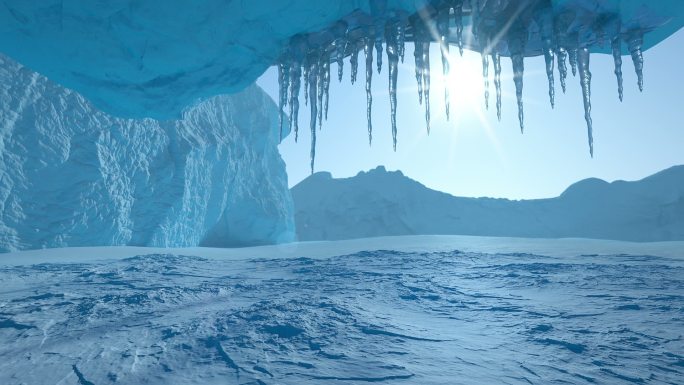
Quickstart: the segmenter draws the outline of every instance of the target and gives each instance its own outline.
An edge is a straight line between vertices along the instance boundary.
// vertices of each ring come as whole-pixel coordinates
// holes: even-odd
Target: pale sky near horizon
[[[397,170],[431,188],[459,196],[527,199],[557,196],[571,184],[584,178],[595,177],[607,180],[637,180],[671,166],[684,163],[684,101],[680,95],[684,86],[684,31],[680,31],[645,53],[645,90],[639,93],[631,59],[624,56],[625,102],[619,102],[612,56],[592,54],[590,67],[593,75],[592,95],[595,150],[593,160],[589,155],[581,92],[578,78],[569,74],[567,92],[563,95],[556,70],[556,108],[551,110],[543,57],[527,58],[524,81],[525,133],[520,134],[510,60],[502,58],[503,107],[501,123],[496,119],[495,94],[490,66],[490,107],[485,111],[481,59],[479,54],[466,51],[461,58],[454,46],[451,51],[452,76],[449,81],[443,81],[438,47],[434,43],[431,48],[432,80],[431,100],[432,112],[431,134],[426,133],[423,106],[419,106],[414,73],[412,45],[407,45],[405,63],[400,65],[398,88],[398,147],[396,153],[392,149],[387,68],[373,74],[373,145],[369,148],[367,136],[364,55],[360,54],[358,82],[351,86],[349,58],[345,60],[343,83],[337,83],[337,65],[331,64],[330,109],[328,119],[317,136],[316,171],[330,171],[335,178],[349,177],[384,164],[388,170]],[[286,138],[279,148],[286,163],[291,187],[309,175],[309,108],[303,105],[303,95],[300,99],[300,142],[294,143],[294,134]],[[257,82],[277,101],[277,73],[272,67]],[[445,121],[443,84],[450,85],[452,120]]]

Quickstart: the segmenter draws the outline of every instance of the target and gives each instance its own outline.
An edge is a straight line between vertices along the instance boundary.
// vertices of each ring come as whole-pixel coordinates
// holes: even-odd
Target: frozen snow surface
[[[291,241],[294,236],[293,210],[284,164],[277,150],[278,137],[277,110],[271,99],[258,87],[252,85],[236,95],[212,98],[187,111],[181,120],[157,121],[149,119],[129,120],[113,117],[98,110],[81,96],[52,82],[0,54],[0,150],[0,250],[6,251],[31,248],[98,245],[183,246],[239,246]]]
[[[316,173],[292,188],[298,237],[301,241],[345,239],[389,235],[446,234],[552,238],[575,237],[640,241],[684,241],[684,166],[676,166],[638,181],[631,182],[619,181],[609,183],[599,179],[588,179],[575,183],[557,198],[520,201],[502,199],[457,197],[430,189],[397,171],[389,172],[382,167],[347,178],[334,179],[328,172]]]
[[[281,246],[231,250],[203,250],[213,257],[201,257],[201,250],[146,252],[112,248],[31,251],[2,255],[0,261],[0,383],[7,384],[306,384],[362,384],[373,382],[388,384],[622,384],[626,383],[679,384],[684,376],[684,264],[682,244],[630,244],[625,242],[524,240],[499,241],[499,246],[527,250],[540,247],[563,249],[563,256],[518,252],[483,253],[490,239],[446,237],[400,238],[303,244],[295,258],[282,258]],[[581,248],[629,252],[585,255]],[[24,256],[24,265],[2,265],[2,260]],[[64,262],[68,254],[80,258],[80,262]],[[32,264],[43,257],[55,263]],[[660,256],[639,253],[649,248]],[[117,253],[126,258],[111,259]]]

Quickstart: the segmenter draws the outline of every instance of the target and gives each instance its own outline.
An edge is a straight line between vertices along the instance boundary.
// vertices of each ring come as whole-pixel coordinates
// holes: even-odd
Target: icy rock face
[[[237,94],[213,98],[187,111],[182,120],[167,121],[119,119],[99,111],[81,96],[54,83],[0,54],[0,150],[0,251],[48,247],[102,245],[192,246],[234,246],[272,243],[292,240],[294,231],[292,201],[288,190],[284,163],[278,154],[277,110],[268,96],[254,85]]]

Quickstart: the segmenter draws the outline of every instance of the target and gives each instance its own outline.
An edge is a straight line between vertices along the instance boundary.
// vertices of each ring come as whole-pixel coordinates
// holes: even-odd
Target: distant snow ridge
[[[617,181],[610,183],[597,179],[587,179],[574,184],[557,198],[515,201],[505,199],[457,197],[430,189],[398,172],[388,172],[382,166],[368,172],[362,172],[351,178],[335,179],[328,173],[316,173],[292,188],[298,237],[301,241],[346,239],[394,235],[430,235],[439,234],[548,238],[591,238],[633,241],[667,241],[684,240],[684,166],[676,166],[636,182]]]
[[[129,120],[112,117],[96,109],[79,94],[57,85],[6,57],[0,55],[0,221],[0,251],[46,247],[104,245],[191,246],[232,246],[274,243],[293,239],[294,230],[292,201],[288,189],[284,163],[278,154],[278,113],[275,104],[255,85],[235,95],[215,97],[186,112],[182,120],[157,121],[149,119]]]

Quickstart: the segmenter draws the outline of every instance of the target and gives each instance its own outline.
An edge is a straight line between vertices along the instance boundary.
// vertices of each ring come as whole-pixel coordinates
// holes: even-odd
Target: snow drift
[[[0,54],[0,151],[0,250],[90,245],[205,246],[237,246],[292,241],[294,233],[293,211],[284,164],[278,152],[277,108],[269,97],[254,85],[237,94],[213,98],[186,112],[183,119],[164,121],[119,119],[97,110],[79,94],[59,86]]]
[[[636,182],[617,181],[610,183],[597,179],[583,180],[571,186],[558,198],[521,201],[512,201],[504,199],[457,197],[430,189],[398,172],[388,172],[382,167],[367,172],[362,172],[353,178],[333,179],[329,173],[316,173],[292,188],[298,236],[300,240],[330,240],[392,235],[446,234],[521,237],[557,238],[572,237],[608,239],[632,241],[667,241],[684,240],[684,166],[677,166]]]

